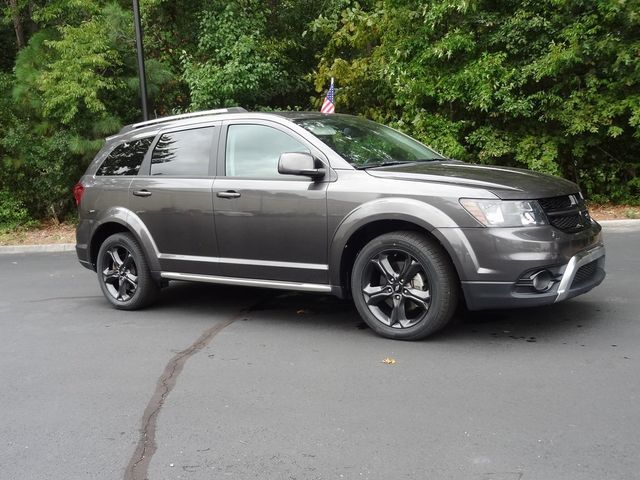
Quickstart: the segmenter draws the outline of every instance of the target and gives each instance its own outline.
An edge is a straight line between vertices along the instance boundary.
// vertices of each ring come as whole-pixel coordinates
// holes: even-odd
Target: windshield
[[[436,160],[445,158],[434,151],[415,140],[386,126],[359,117],[331,115],[327,116],[295,120],[297,124],[304,128],[321,140],[353,165],[357,167],[369,167],[399,163]]]

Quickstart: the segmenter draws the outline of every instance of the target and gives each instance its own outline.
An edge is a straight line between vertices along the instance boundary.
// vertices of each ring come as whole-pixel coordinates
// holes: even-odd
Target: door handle
[[[148,197],[152,195],[152,192],[151,192],[147,190],[137,190],[132,192],[134,196],[143,197]]]
[[[227,191],[223,192],[217,192],[216,196],[220,198],[225,198],[230,199],[237,198],[241,197],[241,194],[235,191]]]

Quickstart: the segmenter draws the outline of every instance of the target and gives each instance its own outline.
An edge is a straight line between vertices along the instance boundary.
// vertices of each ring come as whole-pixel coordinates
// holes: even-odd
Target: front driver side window
[[[304,152],[309,153],[309,149],[301,143],[285,133],[274,128],[262,125],[254,125],[241,124],[229,126],[227,135],[226,152],[226,176],[244,177],[271,178],[278,177],[278,161],[281,154],[287,152]]]

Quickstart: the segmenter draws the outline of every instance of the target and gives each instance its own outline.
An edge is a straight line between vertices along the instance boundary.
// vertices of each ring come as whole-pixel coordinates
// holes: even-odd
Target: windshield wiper
[[[381,167],[396,165],[415,163],[417,162],[415,161],[388,161],[384,162],[367,164],[356,166],[356,169],[363,169]]]

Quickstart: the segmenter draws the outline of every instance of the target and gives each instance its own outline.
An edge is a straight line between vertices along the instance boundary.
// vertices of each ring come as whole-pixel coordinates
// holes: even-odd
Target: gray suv
[[[308,112],[250,113],[238,107],[174,116],[126,126],[116,135],[109,138],[73,191],[80,211],[76,248],[80,264],[97,272],[102,293],[118,309],[134,310],[150,304],[171,279],[325,293],[352,298],[362,318],[376,333],[389,338],[410,340],[423,338],[446,326],[459,304],[474,310],[551,304],[589,291],[603,281],[605,252],[600,225],[590,218],[578,187],[569,181],[520,169],[470,164],[447,158],[402,133],[359,117]]]

